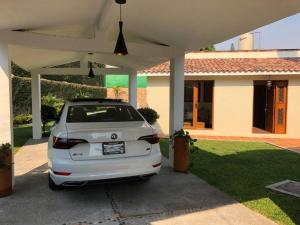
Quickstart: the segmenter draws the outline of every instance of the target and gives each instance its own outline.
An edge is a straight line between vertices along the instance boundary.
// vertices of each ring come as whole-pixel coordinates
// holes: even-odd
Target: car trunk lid
[[[80,143],[69,149],[70,155],[73,160],[90,160],[114,158],[141,156],[150,154],[151,150],[151,144],[143,140],[138,140],[141,136],[145,136],[153,134],[153,128],[143,121],[137,121],[135,122],[110,122],[88,123],[67,123],[66,127],[68,135],[68,139],[82,139],[87,141],[87,143]]]

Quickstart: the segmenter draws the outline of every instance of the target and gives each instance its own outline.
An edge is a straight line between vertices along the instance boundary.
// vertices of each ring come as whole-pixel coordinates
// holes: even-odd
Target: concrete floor
[[[14,195],[0,199],[0,225],[73,225],[77,224],[136,225],[150,224],[157,225],[175,225],[179,224],[194,225],[198,224],[213,225],[230,225],[234,224],[243,225],[252,225],[259,224],[270,225],[275,223],[241,205],[225,194],[217,190],[192,174],[182,174],[173,172],[169,167],[163,166],[161,174],[154,177],[149,181],[133,181],[122,183],[107,184],[77,188],[69,188],[56,192],[50,191],[47,186],[46,143],[29,141],[17,154],[15,158],[15,169],[16,181]]]

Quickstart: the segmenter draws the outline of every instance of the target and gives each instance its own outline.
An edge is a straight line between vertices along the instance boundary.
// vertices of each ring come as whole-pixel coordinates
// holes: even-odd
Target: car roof
[[[65,103],[68,105],[103,105],[130,105],[129,103],[125,102],[122,101],[124,100],[118,99],[112,99],[94,98],[84,98],[82,99],[78,98],[76,99],[69,100]]]

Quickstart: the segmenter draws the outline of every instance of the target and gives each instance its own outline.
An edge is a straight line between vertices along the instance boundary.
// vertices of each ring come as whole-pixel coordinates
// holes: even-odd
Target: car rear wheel
[[[138,177],[141,179],[139,180],[145,181],[149,181],[154,175],[155,174],[151,174],[149,175],[145,175]]]
[[[48,185],[51,190],[56,191],[61,189],[61,186],[60,185],[56,185],[50,176],[49,172],[48,174]]]

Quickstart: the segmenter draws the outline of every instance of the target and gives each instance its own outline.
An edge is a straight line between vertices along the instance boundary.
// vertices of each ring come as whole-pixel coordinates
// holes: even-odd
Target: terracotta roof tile
[[[300,58],[215,58],[211,59],[185,59],[185,73],[222,73],[255,72],[300,72]],[[160,73],[169,73],[169,62],[164,63],[145,70],[140,72],[145,73],[153,74]]]

